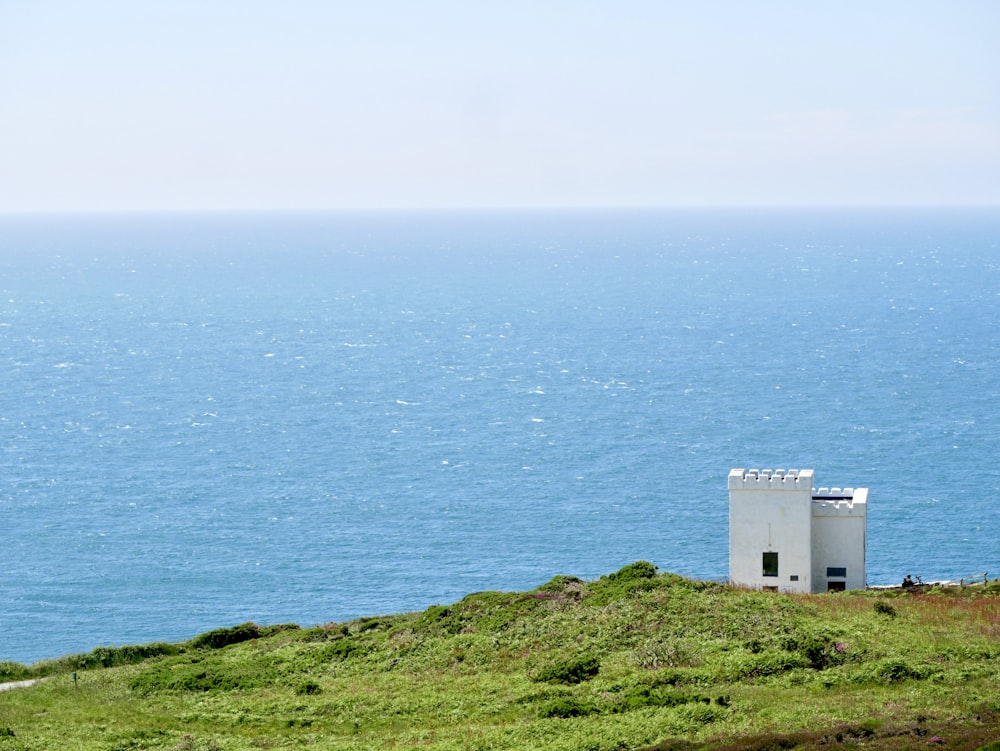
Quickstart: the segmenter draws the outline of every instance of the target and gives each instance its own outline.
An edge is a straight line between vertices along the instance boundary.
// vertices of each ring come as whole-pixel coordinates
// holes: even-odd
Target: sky
[[[1000,2],[985,0],[704,1],[640,0],[370,1],[268,0],[0,0],[0,213],[175,210],[287,210],[706,206],[889,205],[999,205],[1000,189]]]

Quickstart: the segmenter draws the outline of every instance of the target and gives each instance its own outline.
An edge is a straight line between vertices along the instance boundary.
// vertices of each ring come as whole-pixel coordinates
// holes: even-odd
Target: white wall
[[[860,488],[855,490],[848,489],[839,494],[850,498],[833,500],[824,498],[823,488],[818,492],[812,502],[813,592],[827,592],[827,581],[844,581],[847,589],[865,589],[867,488]],[[827,578],[827,567],[847,568],[846,578]],[[830,496],[839,495],[831,491]]]
[[[734,470],[729,474],[730,506],[730,581],[735,584],[758,588],[766,586],[789,592],[810,592],[813,578],[812,553],[812,496],[813,470]],[[779,553],[778,577],[763,577],[763,560],[764,551]]]

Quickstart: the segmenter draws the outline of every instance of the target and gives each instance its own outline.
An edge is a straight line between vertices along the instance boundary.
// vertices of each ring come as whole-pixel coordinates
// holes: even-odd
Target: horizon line
[[[213,214],[271,214],[419,214],[528,213],[664,211],[736,211],[745,212],[835,210],[972,210],[1000,209],[1000,202],[985,203],[887,203],[871,204],[849,203],[753,204],[663,204],[551,205],[535,206],[519,205],[445,206],[293,207],[168,207],[75,209],[71,208],[46,208],[15,210],[0,210],[0,217],[75,216]]]

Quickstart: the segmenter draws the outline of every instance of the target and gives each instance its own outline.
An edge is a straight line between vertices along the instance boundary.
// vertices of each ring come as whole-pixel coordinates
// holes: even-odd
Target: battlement
[[[732,469],[729,474],[728,481],[729,490],[769,490],[812,491],[814,473],[813,469]]]
[[[813,499],[827,498],[834,499],[844,499],[848,500],[853,498],[854,492],[854,488],[830,488],[823,487],[813,490]]]
[[[821,488],[814,491],[812,496],[814,516],[866,516],[868,488],[863,488]]]

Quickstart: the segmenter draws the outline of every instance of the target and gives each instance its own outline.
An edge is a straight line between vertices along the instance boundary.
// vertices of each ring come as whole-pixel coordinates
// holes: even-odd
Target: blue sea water
[[[724,579],[727,574],[727,473],[731,467],[815,468],[819,486],[869,486],[868,581],[891,584],[908,572],[931,580],[1000,571],[1000,468],[1000,210],[821,210],[747,210],[66,216],[0,217],[0,659],[31,661],[113,644],[185,639],[209,629],[244,621],[321,623],[452,602],[475,590],[533,588],[559,573],[594,578],[640,558],[690,577]]]

